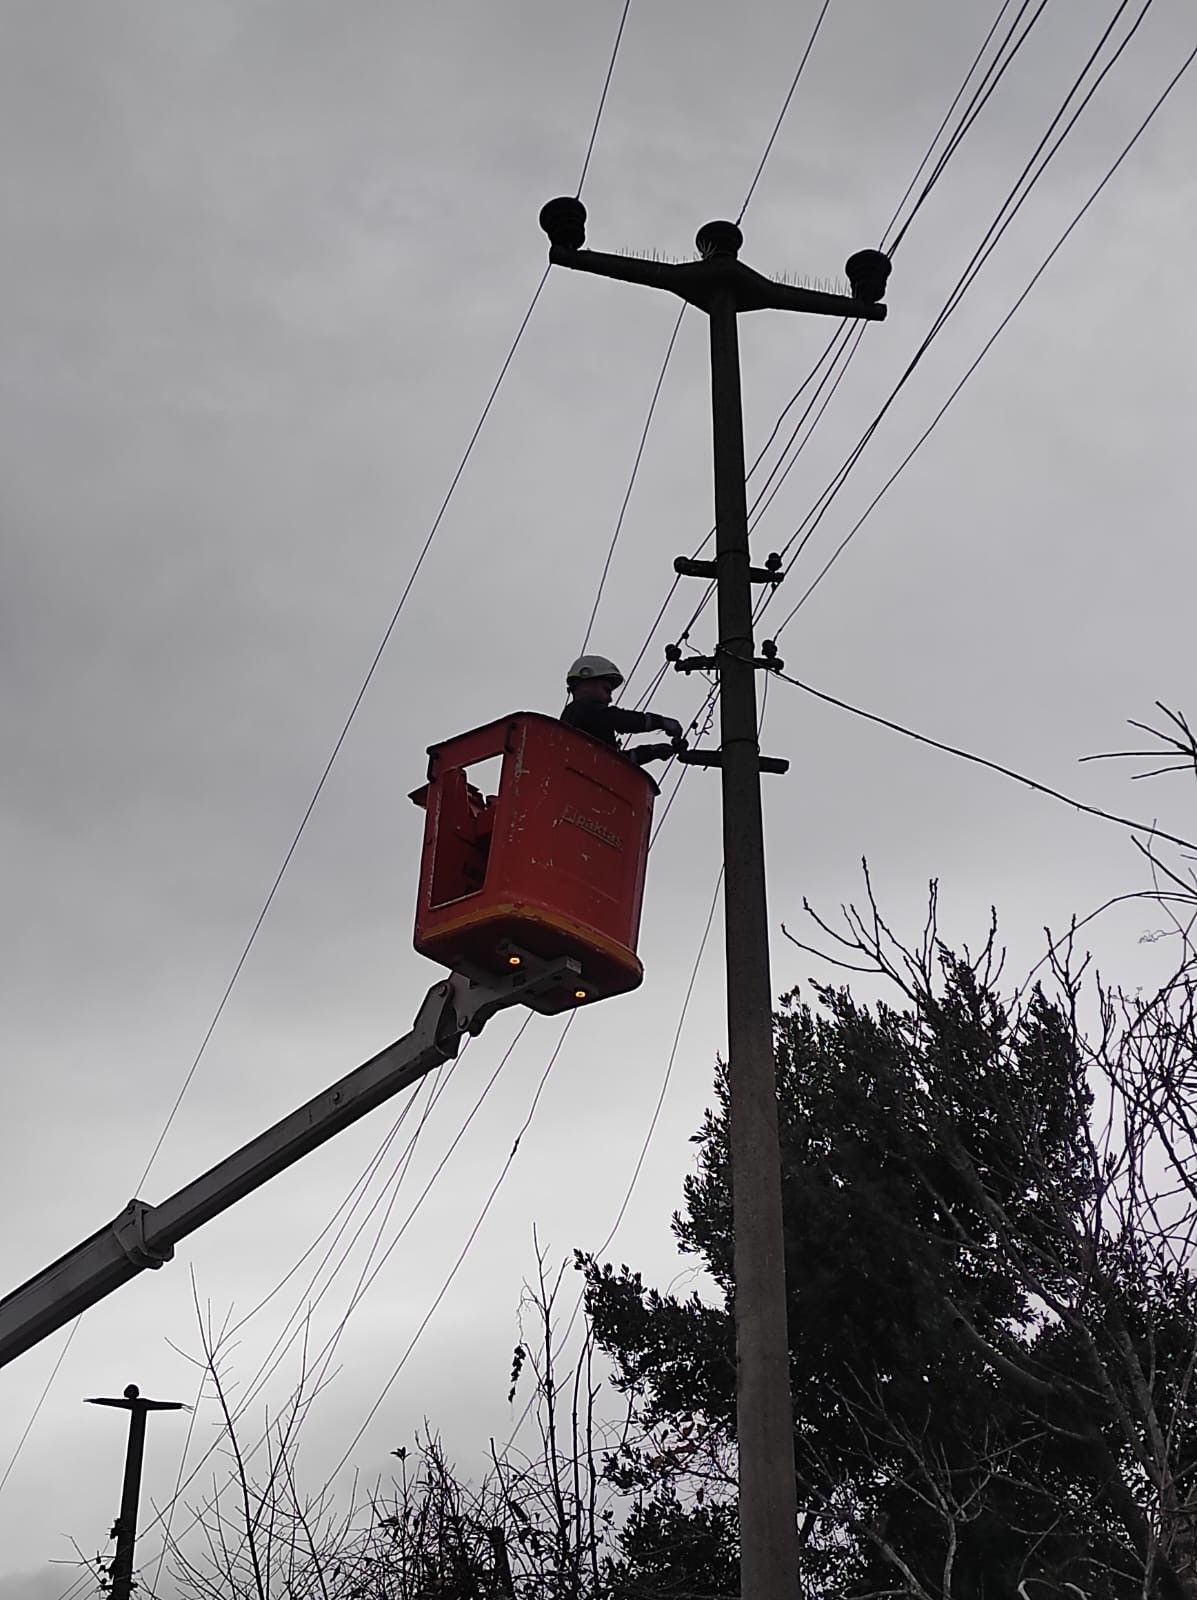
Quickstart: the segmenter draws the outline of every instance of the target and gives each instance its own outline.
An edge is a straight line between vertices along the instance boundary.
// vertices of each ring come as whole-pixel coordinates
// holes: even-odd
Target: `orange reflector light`
[[[587,992],[583,989],[577,989],[575,992],[575,999],[580,1001],[584,1000],[588,997]]]
[[[522,958],[517,955],[512,955],[508,957],[508,965],[513,968],[519,968],[522,964]]]

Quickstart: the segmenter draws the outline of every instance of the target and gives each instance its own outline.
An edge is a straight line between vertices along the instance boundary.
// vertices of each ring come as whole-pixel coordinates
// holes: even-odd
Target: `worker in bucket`
[[[668,759],[676,753],[677,743],[645,745],[622,750],[618,735],[660,731],[679,744],[683,736],[682,724],[675,719],[649,711],[639,712],[611,704],[613,693],[623,683],[623,675],[613,661],[599,655],[581,655],[568,669],[566,683],[570,698],[560,718],[562,722],[618,750],[636,765],[641,766],[651,761]]]

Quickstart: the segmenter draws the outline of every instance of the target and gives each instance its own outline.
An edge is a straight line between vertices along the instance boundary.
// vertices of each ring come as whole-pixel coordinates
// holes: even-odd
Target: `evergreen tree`
[[[861,1005],[844,986],[816,988],[814,1007],[790,995],[776,1020],[793,1405],[803,1581],[808,1595],[1006,1596],[1080,1592],[1090,1600],[1197,1596],[1193,1525],[1197,1289],[1176,1231],[1197,1208],[1168,1165],[1167,1138],[1182,1103],[1158,1072],[1160,1038],[1185,1020],[1190,988],[1183,979],[1161,1006],[1132,1006],[1116,1029],[1112,996],[1103,994],[1099,1046],[1088,1045],[1077,1026],[1077,980],[1057,960],[1058,995],[1037,989],[1007,1005],[998,998],[993,936],[978,959],[950,953],[929,939],[917,953],[891,947],[877,917],[856,923],[856,949],[901,989],[901,1004]],[[594,1331],[633,1401],[642,1432],[611,1464],[618,1482],[641,1497],[616,1575],[624,1594],[736,1594],[734,1494],[734,1292],[726,1080],[720,1067],[714,1105],[696,1136],[698,1163],[673,1226],[682,1249],[698,1259],[718,1290],[714,1300],[657,1293],[634,1272],[582,1258]]]

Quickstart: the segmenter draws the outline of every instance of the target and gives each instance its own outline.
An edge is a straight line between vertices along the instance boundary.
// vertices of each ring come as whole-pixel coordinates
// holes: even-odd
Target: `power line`
[[[388,1248],[365,1284],[355,1296],[325,1343],[314,1359],[314,1364],[323,1360],[335,1348],[353,1310],[374,1281],[385,1262],[414,1219],[455,1150],[484,1103],[531,1021],[533,1013],[529,1012],[505,1050],[462,1125],[437,1165]],[[234,1423],[242,1417],[257,1394],[261,1392],[263,1371],[278,1347],[278,1341],[260,1367],[246,1394],[234,1414]],[[180,1492],[186,1492],[209,1457],[220,1447],[221,1441],[218,1437],[188,1477]],[[178,1492],[169,1504],[157,1512],[150,1528],[161,1523],[179,1497]],[[426,1109],[412,1142],[407,1148],[405,1155],[409,1161],[412,1148],[432,1109],[430,1104]],[[185,1537],[214,1502],[210,1500],[202,1511],[194,1517],[181,1537]],[[255,1455],[265,1441],[264,1433],[244,1456],[247,1461]],[[332,1281],[331,1276],[313,1304],[312,1309],[319,1305]],[[302,1379],[300,1384],[292,1393],[288,1404],[297,1402],[303,1385]],[[366,1222],[381,1201],[381,1194],[370,1209]],[[346,1258],[344,1254],[333,1275],[339,1270]],[[355,1236],[354,1243],[364,1227],[363,1222]],[[276,1361],[268,1378],[279,1365]]]
[[[948,162],[958,149],[964,136],[988,103],[1006,69],[1023,45],[1039,12],[1004,57],[1015,29],[1030,1],[1025,0],[1011,28],[1001,42],[990,65],[951,136],[936,168],[936,182],[941,175]],[[980,50],[969,68],[938,129],[909,183],[885,232],[889,232],[923,171],[934,154],[935,147],[954,110],[961,100],[976,69],[1012,0],[1005,0],[988,32]],[[783,419],[813,379],[842,333],[842,324],[834,334],[810,373],[787,403],[748,475],[752,476],[780,429]],[[856,340],[845,356],[843,345],[836,353],[832,365],[844,358],[832,390],[807,434],[807,441],[846,374],[848,365],[856,354],[865,325],[861,324],[856,330]],[[680,581],[676,577],[672,582],[633,667],[634,672],[647,651]],[[714,584],[708,586],[676,641],[679,645],[687,638],[691,629],[705,610],[714,592]],[[775,476],[787,451],[794,441],[798,430],[794,430],[770,476]],[[930,190],[930,185],[925,188],[909,219],[908,224]],[[757,521],[763,516],[774,496],[770,495],[761,508]],[[713,530],[693,554],[698,556],[713,535]],[[782,474],[783,482],[794,464],[796,455]],[[860,446],[842,472],[858,458]],[[751,509],[755,511],[761,500],[759,494]]]
[[[783,122],[829,7],[830,0],[823,0],[823,4],[815,23],[771,133],[736,220],[737,225],[741,223],[766,165]]]
[[[539,1081],[527,1114],[516,1136],[510,1151],[457,1258],[432,1304],[341,1458],[328,1477],[321,1492],[321,1499],[351,1455],[413,1351],[417,1342],[454,1280],[485,1220],[503,1182],[513,1163],[521,1141],[530,1126],[549,1076],[578,1013],[571,1012]]]
[[[1047,0],[1041,0],[1025,29],[1011,48],[1007,48],[1031,0],[1024,0],[1020,8],[947,143],[909,214],[888,248],[891,256],[900,245],[910,225],[938,182],[945,168],[976,121],[1001,80],[1018,55],[1030,33],[1046,8]],[[1006,9],[1004,3],[961,89],[924,160],[887,228],[888,234],[931,154],[932,150],[963,93]]]
[[[325,1486],[325,1492],[332,1480],[348,1458],[372,1417],[414,1349],[416,1343],[424,1331],[449,1288],[483,1222],[512,1163],[523,1135],[527,1130],[551,1069],[558,1057],[570,1025],[577,1013],[571,1013],[570,1018],[546,1067],[539,1084],[531,1106],[504,1165],[462,1250],[449,1275],[418,1328],[404,1354],[367,1418]],[[317,1362],[324,1361],[327,1370],[327,1360],[344,1330],[352,1311],[362,1296],[373,1282],[416,1214],[451,1155],[480,1108],[503,1067],[519,1042],[531,1019],[531,1013],[525,1019],[482,1092],[478,1100],[416,1202],[404,1223],[363,1285],[361,1278],[350,1303],[333,1333],[316,1358]],[[217,1438],[183,1485],[177,1484],[175,1492],[167,1506],[157,1511],[151,1527],[155,1526],[171,1515],[182,1494],[194,1480],[206,1461],[221,1444]],[[666,1070],[666,1076],[650,1126],[648,1140],[652,1136],[673,1066],[681,1028],[694,986],[695,976],[692,976],[686,995],[682,1016]],[[242,1416],[255,1395],[261,1389],[260,1374],[252,1382],[245,1399],[238,1408],[234,1420]],[[665,821],[687,769],[683,768],[678,783],[654,834],[654,841]],[[624,1201],[625,1209],[641,1167],[647,1148],[647,1141]],[[714,912],[714,902],[699,951],[699,961],[704,950]],[[264,1440],[264,1435],[246,1455],[247,1460],[256,1454]],[[201,1511],[193,1519],[181,1537],[185,1536],[205,1512]],[[709,694],[705,703],[708,708],[713,702],[713,694]],[[701,709],[691,726],[697,725],[702,715]],[[295,1431],[296,1436],[302,1423],[302,1419]],[[377,1236],[371,1255],[378,1243]],[[321,1295],[327,1291],[327,1284]]]
[[[1106,76],[1131,41],[1153,0],[1145,0],[1140,14],[1030,178],[1022,194],[1018,194],[1052,132],[1058,124],[1114,25],[1112,20],[1069,91],[1063,103],[1007,197],[921,343],[878,412],[781,551],[784,556],[796,545],[790,564],[791,568],[807,545],[897,397],[976,277]],[[805,601],[806,595],[786,618],[787,623]],[[1121,0],[1114,22],[1129,2]],[[838,558],[837,549],[828,567]]]
[[[633,1193],[654,1134],[672,1074],[686,1019],[713,922],[724,880],[724,869],[721,864],[701,939],[684,996],[659,1092],[640,1153],[614,1223],[603,1241],[593,1252],[597,1257],[609,1247],[621,1223]],[[505,1456],[536,1402],[534,1392],[529,1398],[503,1446]],[[567,1342],[585,1297],[583,1291],[578,1295],[561,1341],[562,1346]],[[654,837],[654,842],[689,768],[684,766]],[[761,724],[763,729],[767,708],[769,683],[766,677],[762,699]],[[715,684],[706,702],[706,708],[713,707],[718,690]]]
[[[659,1119],[671,1078],[685,1023],[722,888],[724,873],[721,866],[709,911],[683,1000],[661,1084],[643,1143],[617,1215],[606,1237],[592,1254],[599,1255],[609,1247],[623,1219],[638,1180]],[[507,1438],[501,1454],[505,1457],[534,1406],[536,1397],[535,1390],[529,1397]],[[584,1289],[578,1296],[560,1342],[561,1347],[567,1342],[584,1300]]]
[[[812,367],[780,413],[768,437],[758,452],[746,475],[746,482],[751,480],[777,437],[786,416],[815,379],[839,337],[840,331],[838,327]],[[675,576],[650,627],[643,643],[626,676],[626,681],[630,682],[648,651],[658,628],[681,581],[680,576]],[[691,554],[693,559],[699,557],[714,535],[712,528]],[[664,676],[663,672],[658,675],[657,682]]]
[[[686,1019],[713,922],[724,880],[724,869],[721,865],[698,949],[684,996],[659,1092],[641,1150],[615,1220],[605,1239],[593,1252],[597,1257],[609,1247],[621,1223],[631,1199],[656,1128],[672,1074]],[[533,1392],[510,1432],[503,1449],[505,1456],[536,1402]],[[578,1295],[561,1341],[562,1346],[567,1342],[584,1300],[584,1290]],[[689,767],[684,767],[657,830],[662,827]],[[767,707],[769,681],[766,677],[762,699],[761,724],[763,728]],[[706,707],[713,706],[717,691],[717,684],[708,696]]]
[[[226,1004],[259,930],[272,902],[306,825],[342,746],[363,697],[374,674],[401,612],[441,522],[448,507],[450,501],[467,463],[499,389],[509,367],[536,305],[547,281],[549,269],[546,267],[526,312],[521,322],[514,340],[484,407],[478,422],[467,444],[466,450],[451,483],[429,533],[421,550],[415,566],[401,596],[398,604],[368,670],[366,677],[351,708],[350,712],[319,782],[285,858],[260,914],[243,951],[210,1025],[203,1039],[199,1050],[186,1077],[170,1113],[165,1126],[151,1154],[150,1160],[139,1183],[138,1188],[143,1184],[167,1134],[189,1085],[197,1069],[208,1042],[222,1014]],[[623,35],[624,29],[630,8],[630,0],[625,0],[624,6],[606,73],[599,101],[587,146],[576,193],[580,196],[588,171],[597,138],[598,133]],[[361,1296],[377,1274],[377,1267],[363,1288],[361,1278],[350,1303],[349,1309],[346,1313],[337,1332],[336,1338],[344,1326],[350,1312],[357,1303]],[[619,533],[619,525],[612,541],[612,547],[608,554],[607,565],[604,569],[603,577],[604,581]],[[384,1256],[383,1261],[393,1248],[398,1238],[406,1228],[407,1222]],[[627,499],[630,498],[632,484],[629,484],[628,495],[625,499],[624,510],[626,510]],[[170,1503],[171,1511],[178,1498],[178,1491]],[[446,1160],[456,1146],[457,1140],[455,1140],[445,1158]],[[371,1250],[371,1256],[376,1248],[381,1234],[376,1237],[375,1243]],[[660,384],[663,379],[664,373],[664,367],[657,388],[659,394]],[[383,1227],[389,1214],[390,1206],[384,1216]],[[325,1289],[321,1291],[321,1297],[327,1290],[329,1284],[325,1284]],[[466,1125],[467,1127],[474,1114],[472,1111]],[[409,1223],[414,1215],[414,1210],[407,1220]],[[369,1256],[363,1272],[369,1267]],[[437,1170],[438,1174],[444,1164],[444,1160]],[[650,407],[649,419],[651,423],[652,410]],[[620,523],[622,525],[623,512],[621,510]],[[598,600],[596,595],[595,609],[597,610]],[[318,1238],[310,1248],[314,1248],[314,1244],[319,1242]],[[342,1264],[347,1257],[342,1256]],[[293,1272],[301,1262],[297,1262]],[[655,394],[653,403],[655,407],[656,396]],[[639,454],[638,453],[637,466],[639,462]],[[600,582],[600,596],[602,586]],[[669,349],[672,350],[672,341]],[[665,360],[668,361],[668,352]],[[464,1127],[460,1132],[465,1132]],[[648,422],[645,431],[647,433]],[[521,1036],[517,1034],[517,1040]],[[426,1187],[424,1194],[428,1192]],[[458,1138],[462,1137],[459,1132]],[[635,475],[633,471],[633,482]],[[591,620],[593,623],[593,612]],[[643,448],[642,440],[641,453]],[[506,1056],[502,1059],[506,1060]]]
[[[902,724],[854,705],[783,672],[774,672],[775,676],[817,699],[862,719],[884,727],[905,737],[954,757],[998,773],[1034,791],[1054,799],[1080,812],[1188,850],[1197,850],[1197,843],[1172,834],[1155,826],[1120,816],[1076,799],[1004,765],[920,733]]]
[[[602,571],[586,634],[583,650],[588,643],[611,562],[640,466],[657,402],[672,355],[685,310],[684,304],[675,324],[657,380],[612,539]],[[802,75],[830,2],[825,0],[803,53],[738,215],[738,222],[742,221],[760,179]],[[825,350],[810,373],[786,407],[749,472],[750,478],[774,439],[786,413],[816,374],[827,354]],[[651,643],[651,638],[678,584],[676,578],[628,676],[635,672]],[[709,534],[695,553],[696,557],[713,534]]]
[[[103,1593],[98,1575],[88,1568],[82,1574],[71,1582],[66,1589],[58,1596],[58,1600],[80,1600],[89,1585],[94,1585],[93,1593]]]
[[[4,1488],[12,1472],[24,1446],[40,1414],[55,1379],[71,1346],[81,1321],[81,1315],[73,1322],[51,1371],[9,1460],[0,1481],[0,1492]]]
[[[924,190],[922,194],[918,203],[916,204],[915,211],[917,211],[918,207],[922,204],[930,190],[934,182],[942,172],[944,164],[946,166],[946,161],[954,151],[958,147],[960,140],[968,130],[968,128],[972,125],[972,121],[975,121],[976,115],[979,114],[979,111],[983,106],[988,98],[992,93],[994,88],[1002,75],[1008,66],[1011,59],[1013,59],[1013,52],[1005,61],[1000,70],[997,74],[993,81],[990,85],[988,91],[981,100],[979,106],[978,104],[976,95],[975,94],[973,100],[971,103],[965,114],[967,119],[971,110],[972,114],[971,120],[967,121],[963,121],[957,135],[954,139],[954,141],[950,144],[945,156],[941,159],[941,163],[933,177],[932,182],[927,185]],[[665,609],[668,604],[668,602],[671,597],[673,592],[676,587],[676,581],[666,598],[665,604],[663,605],[661,610],[658,614],[657,618],[654,622],[652,629],[650,631],[650,639],[653,632],[654,634],[657,626],[658,626]],[[528,1405],[525,1409],[519,1420],[517,1422],[515,1428],[512,1433],[511,1437],[508,1441],[508,1446],[509,1448],[511,1443],[527,1415],[529,1410],[532,1403],[530,1400]],[[978,58],[979,59],[984,52],[985,47],[991,39],[1001,17],[1003,15],[1006,8],[1007,7],[1003,6],[999,13],[994,25],[986,39]],[[793,441],[797,434],[798,430],[799,429],[795,429],[791,435],[790,440],[787,444],[784,450],[783,448],[782,456],[777,464],[774,468],[773,472],[770,476],[771,479],[777,472],[780,465],[781,460],[785,457],[786,450],[788,450],[789,446]],[[962,86],[962,90],[958,94],[955,101],[953,102],[953,106],[949,108],[948,116],[944,118],[944,122],[941,126],[940,132],[942,132],[943,125],[945,126],[951,115],[952,110],[956,104],[958,104],[964,89],[967,85],[968,77],[966,77],[965,83],[966,84]],[[1040,12],[1036,12],[1035,16],[1033,17],[1031,22],[1028,26],[1019,40],[1016,49],[1021,46],[1030,30],[1030,26],[1033,26],[1034,22],[1038,19]],[[687,629],[683,633],[682,638],[684,639],[689,630],[689,627],[692,626],[694,621],[697,620],[697,615],[701,612],[703,603],[700,602],[700,605],[694,617],[691,618],[691,622],[687,625]],[[915,179],[913,179],[907,191],[907,197],[913,188],[919,174],[920,173],[916,172]],[[761,513],[763,516],[763,511],[767,509],[769,503],[773,497],[771,494],[768,499],[765,503]],[[1026,8],[1025,3],[1021,11],[1020,11],[1019,15],[1015,20],[1015,26],[1017,26],[1018,21],[1021,16]],[[638,666],[641,659],[642,659],[644,652],[642,649],[640,656],[638,656],[635,665]],[[901,209],[901,207],[905,200],[906,196],[904,196],[903,199],[895,213],[895,217]],[[841,369],[840,376],[836,381],[838,387],[838,382],[842,380],[843,372]],[[970,68],[970,72],[968,76],[970,76],[975,69],[976,63],[974,62],[973,68]],[[776,436],[776,433],[779,429],[775,427],[773,435],[771,435],[771,443],[772,438]],[[921,172],[923,166],[925,166],[927,158],[924,158],[924,163],[920,167],[919,172]],[[769,487],[768,481],[765,486],[765,490],[762,491],[762,496]],[[623,1215],[623,1211],[626,1207],[626,1199],[625,1201],[625,1207],[621,1208],[620,1217]],[[797,684],[799,680],[787,679],[787,681],[793,682]],[[761,495],[758,495],[757,505],[759,505],[761,500]],[[838,361],[838,355],[843,353],[843,346],[841,346],[841,349],[836,358]],[[1007,41],[1003,41],[1003,45],[1006,43],[1011,35],[1007,35]],[[985,85],[985,80],[983,80],[981,88],[983,89]],[[573,1318],[571,1316],[570,1326],[572,1327],[573,1322]],[[1065,105],[1065,110],[1069,101],[1066,98]],[[999,56],[995,58],[995,61],[1000,59],[1000,50],[999,52]],[[1066,799],[1068,797],[1058,796],[1057,797],[1062,799]],[[1031,780],[1020,780],[1030,783],[1033,781]],[[599,1248],[601,1249],[606,1248],[606,1244],[605,1244]],[[1069,99],[1071,98],[1071,94],[1076,91],[1070,91]],[[659,681],[660,674],[658,674],[658,678],[653,681]],[[1051,129],[1049,127],[1048,136],[1050,136]],[[1020,775],[1014,774],[1008,774],[1016,777]],[[1055,791],[1044,791],[1051,793],[1055,794]],[[642,1151],[641,1161],[643,1160],[643,1156],[644,1152]],[[1107,31],[1107,35],[1103,36],[1103,39],[1108,36],[1108,29]],[[713,917],[714,906],[712,906],[712,915]],[[1042,787],[1044,786],[1032,785],[1034,787]],[[576,1306],[574,1315],[576,1316],[577,1308]],[[914,213],[912,210],[911,218],[913,218]],[[1123,47],[1124,49],[1126,41],[1124,41],[1122,49]],[[809,406],[806,414],[809,415]],[[800,687],[805,687],[807,686],[799,684]],[[639,1170],[639,1163],[637,1167],[637,1173]],[[937,132],[936,139],[938,139],[939,135]],[[693,984],[693,978],[692,976],[691,987]],[[798,427],[801,428],[801,420]],[[676,1049],[676,1037],[675,1039],[675,1051]],[[654,1125],[655,1123],[655,1118],[656,1114],[654,1114]],[[846,709],[856,709],[854,708],[850,708],[846,707]],[[934,140],[933,142],[932,149],[934,148]],[[1008,769],[998,769],[1005,771]],[[709,930],[709,920],[708,922],[708,932]],[[999,218],[1000,220],[1001,213],[999,213]],[[838,704],[841,702],[832,702]],[[674,792],[676,796],[676,787]],[[649,1136],[651,1139],[651,1130]],[[901,731],[909,731],[907,730],[898,730]],[[609,1243],[610,1235],[607,1242]],[[1083,110],[1083,106],[1079,109]],[[1042,144],[1041,142],[1040,148],[1042,148]],[[949,748],[941,746],[941,748]],[[973,758],[978,760],[981,758]],[[705,942],[705,934],[704,936],[704,944]],[[671,1065],[672,1063],[672,1055],[671,1057]],[[660,1103],[658,1101],[658,1109]],[[783,475],[783,482],[784,480],[784,473]],[[672,803],[672,796],[670,803]],[[579,1298],[579,1305],[581,1303]],[[886,725],[895,726],[890,724]],[[1043,9],[1040,7],[1040,11]],[[1110,63],[1111,66],[1114,63]],[[1068,803],[1074,803],[1073,801]],[[617,1226],[618,1224],[618,1218],[617,1220]],[[780,425],[779,421],[778,428]],[[645,650],[647,647],[646,643]],[[1108,71],[1108,66],[1106,70]],[[904,228],[903,232],[906,230]],[[832,392],[834,393],[834,388]],[[817,423],[818,418],[816,418]],[[775,489],[774,493],[777,491]],[[852,348],[855,349],[855,346]],[[780,487],[780,484],[777,486]],[[822,414],[820,411],[820,415]],[[791,465],[793,464],[791,461]],[[811,691],[814,692],[818,691]],[[680,788],[680,781],[679,786]],[[892,227],[892,221],[891,224]]]
[[[177,1095],[136,1187],[139,1191],[147,1179],[200,1064],[302,836],[424,562],[550,274],[546,267],[528,306],[412,570],[297,829]],[[576,192],[579,197],[588,172],[630,8],[630,0],[625,1],[588,142]],[[0,1482],[2,1489],[32,1428],[79,1325],[76,1321]]]
[[[624,31],[630,8],[631,0],[625,0],[614,43],[580,174],[576,191],[576,197],[580,197],[585,181],[595,145]]]
[[[608,1234],[595,1253],[600,1254],[609,1247],[625,1215],[653,1138],[671,1079],[687,1016],[723,886],[724,870],[721,866],[693,966],[690,975],[657,1098],[639,1154],[618,1212]]]
[[[955,96],[944,115],[926,151],[881,236],[881,248],[885,248],[884,242],[892,230],[900,212],[914,190],[953,114],[964,94],[1012,0],[1003,0],[997,13]]]
[[[620,536],[643,456],[648,436],[667,371],[681,327],[686,308],[683,302],[674,325],[653,391],[631,471],[601,573],[582,644],[582,653],[586,651],[618,541]]]
[[[277,873],[160,1134],[136,1190],[141,1191],[174,1120],[280,886],[351,727],[445,515],[547,281],[549,270],[547,266],[534,292],[443,499],[392,614]]]
[[[335,762],[441,524],[546,283],[550,268],[546,266],[486,401],[411,572],[290,845],[189,1070],[136,1188],[140,1190],[151,1170],[262,925]],[[577,190],[580,195],[590,164],[631,2],[625,2],[586,150]]]
[[[928,426],[841,541],[807,589],[788,613],[774,634],[776,638],[805,604],[876,506],[933,431],[956,397],[1035,287],[1055,257],[1116,173],[1180,80],[1197,56],[1195,46],[1159,96],[1111,166],[1082,205],[988,340],[953,389]]]
[[[861,320],[852,331],[845,325],[846,336],[825,376],[792,432],[785,451],[790,449],[814,407],[825,384],[830,382],[837,363],[842,361],[827,394],[809,427],[804,438],[799,440],[783,470],[779,470],[785,457],[784,450],[775,467],[769,484],[759,493],[750,510],[750,532],[759,524],[801,456],[802,452],[845,377],[868,323]]]
[[[221,1343],[231,1337],[263,1308],[325,1235],[356,1190],[360,1192],[274,1342],[259,1365],[232,1417],[234,1423],[240,1420],[279,1366],[314,1312],[326,1297],[373,1213],[394,1184],[398,1185],[406,1174],[419,1137],[448,1079],[437,1072],[436,1087],[425,1107],[416,1130],[380,1192],[313,1300],[312,1291],[363,1200],[370,1180],[418,1098],[419,1089],[380,1144],[362,1176],[355,1183],[323,1230],[271,1293],[222,1335]],[[145,1533],[167,1520],[160,1560],[170,1542],[170,1525],[180,1499],[221,1444],[219,1434],[184,1482],[182,1478],[187,1451],[185,1443],[175,1490],[165,1507],[155,1509],[155,1516]],[[263,1434],[246,1459],[255,1454],[266,1438]],[[303,1383],[291,1393],[291,1402],[297,1401]],[[185,1533],[195,1526],[194,1519]]]

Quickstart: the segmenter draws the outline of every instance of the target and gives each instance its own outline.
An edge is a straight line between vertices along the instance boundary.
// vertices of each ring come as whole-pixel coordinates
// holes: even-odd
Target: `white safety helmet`
[[[571,687],[578,682],[590,680],[606,680],[612,682],[615,687],[619,687],[623,682],[623,675],[617,665],[611,660],[600,655],[583,655],[576,659],[567,672],[566,681],[567,687]]]

